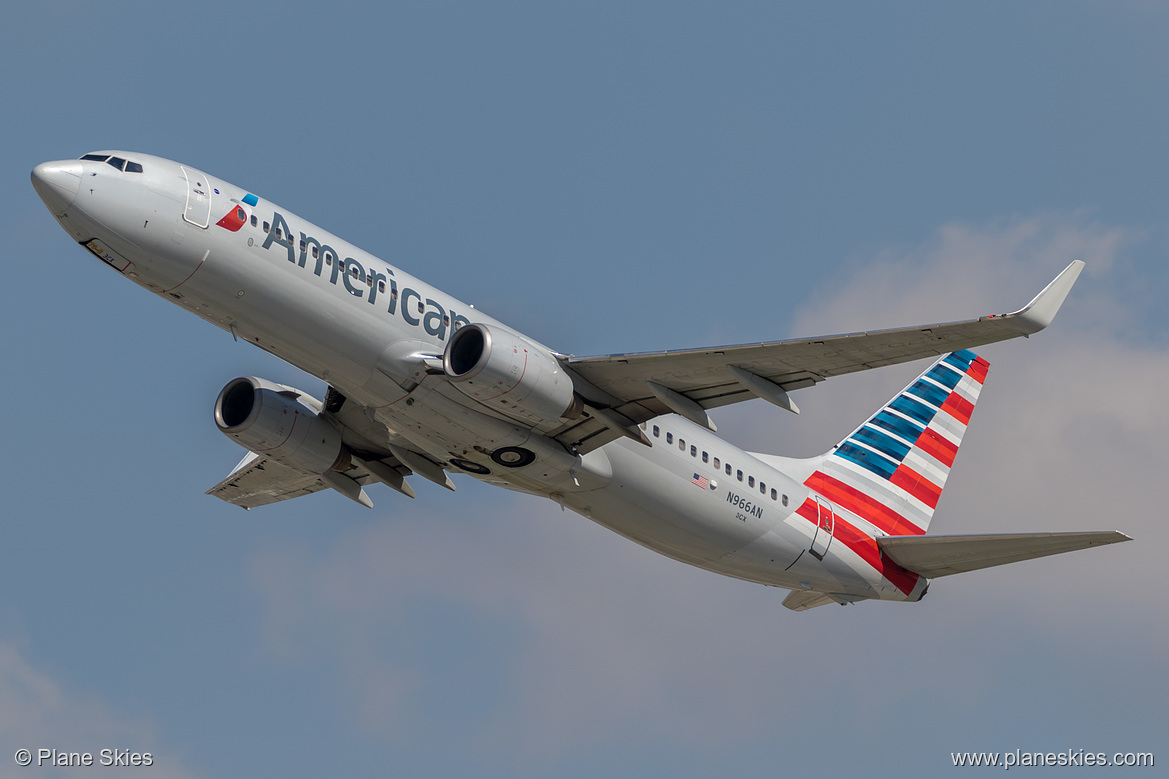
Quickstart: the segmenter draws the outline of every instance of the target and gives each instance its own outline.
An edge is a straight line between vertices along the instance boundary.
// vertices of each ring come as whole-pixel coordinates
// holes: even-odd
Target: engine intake
[[[229,382],[220,392],[215,404],[214,413],[216,425],[226,436],[250,451],[273,458],[285,465],[306,473],[319,474],[348,467],[348,452],[343,448],[340,430],[321,414],[322,403],[301,391],[254,377],[242,377]]]
[[[468,397],[511,416],[537,422],[577,418],[582,412],[582,403],[574,393],[572,381],[552,354],[542,347],[502,328],[477,323],[463,326],[453,333],[444,352],[443,367],[448,379]]]

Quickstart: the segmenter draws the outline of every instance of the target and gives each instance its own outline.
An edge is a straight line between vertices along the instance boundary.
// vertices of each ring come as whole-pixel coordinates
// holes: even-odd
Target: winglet
[[[1080,260],[1074,260],[1027,305],[1022,310],[1004,316],[1018,319],[1018,329],[1025,334],[1034,333],[1044,329],[1052,322],[1086,263]]]

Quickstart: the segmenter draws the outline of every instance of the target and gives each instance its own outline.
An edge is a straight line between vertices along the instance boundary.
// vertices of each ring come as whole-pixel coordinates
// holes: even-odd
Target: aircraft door
[[[818,511],[818,520],[817,525],[810,549],[811,554],[822,561],[826,554],[833,537],[834,527],[834,514],[832,506],[826,499],[816,495],[815,500]]]
[[[201,172],[185,166],[180,166],[187,181],[187,198],[183,217],[186,222],[201,228],[208,228],[211,209],[210,187],[207,176]]]

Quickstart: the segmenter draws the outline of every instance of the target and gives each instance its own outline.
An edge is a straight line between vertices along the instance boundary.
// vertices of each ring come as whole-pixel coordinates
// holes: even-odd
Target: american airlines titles
[[[350,294],[376,305],[384,285],[388,286],[388,293],[383,301],[390,315],[398,313],[407,324],[416,327],[420,326],[431,336],[444,341],[448,332],[470,322],[466,317],[453,311],[448,312],[441,304],[430,298],[423,298],[419,292],[410,288],[399,289],[392,270],[384,266],[383,272],[373,268],[366,269],[357,260],[350,258],[341,259],[334,248],[303,232],[299,233],[299,253],[293,238],[293,233],[282,214],[274,212],[272,225],[262,245],[266,250],[276,243],[287,249],[288,260],[302,268],[312,261],[314,274],[321,277],[329,267],[328,281],[335,286],[340,280]]]

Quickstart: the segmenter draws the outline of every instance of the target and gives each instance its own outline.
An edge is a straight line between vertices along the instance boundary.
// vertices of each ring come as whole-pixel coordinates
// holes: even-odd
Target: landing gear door
[[[834,514],[832,506],[827,500],[819,496],[815,496],[818,512],[818,520],[817,525],[810,549],[811,554],[822,561],[832,541],[834,529]]]
[[[185,166],[181,167],[187,183],[187,198],[183,217],[186,222],[201,228],[208,228],[211,209],[210,189],[207,176],[201,172]]]

